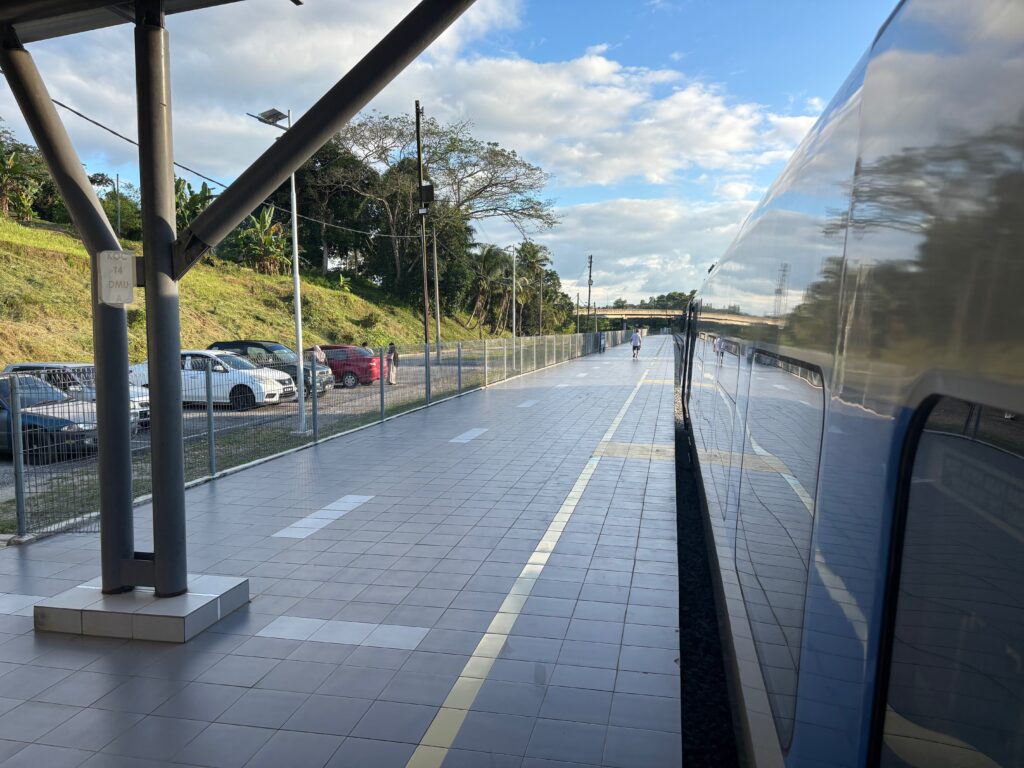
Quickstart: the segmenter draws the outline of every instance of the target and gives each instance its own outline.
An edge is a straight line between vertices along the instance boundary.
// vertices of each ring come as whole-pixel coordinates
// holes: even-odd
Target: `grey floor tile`
[[[609,721],[611,725],[632,728],[679,733],[681,727],[679,699],[623,693],[614,693]]]
[[[277,731],[246,765],[247,768],[322,768],[336,751],[343,741],[343,737],[324,734],[306,733],[295,731]]]
[[[143,714],[94,709],[85,709],[46,733],[37,740],[41,743],[85,750],[97,751],[101,749],[143,718]]]
[[[224,711],[238,700],[247,689],[240,687],[216,684],[193,682],[173,695],[152,713],[159,716],[190,719],[211,722],[217,719]]]
[[[30,744],[3,763],[4,768],[39,768],[43,766],[47,768],[74,768],[92,757],[93,753],[85,750],[39,744]]]
[[[655,731],[612,727],[608,727],[603,764],[617,768],[662,768],[666,766],[679,766],[682,761],[681,739],[678,734]]]
[[[499,754],[489,751],[473,751],[461,749],[449,749],[442,764],[442,768],[480,768],[480,766],[487,766],[487,768],[520,768],[523,759],[519,755]]]
[[[617,667],[620,646],[616,644],[600,643],[586,641],[566,640],[562,643],[558,659],[558,663],[577,666],[613,669]]]
[[[258,657],[228,656],[212,666],[196,679],[200,682],[250,687],[255,685],[279,663],[277,659],[270,659]]]
[[[204,722],[174,718],[148,716],[131,727],[106,746],[103,752],[131,757],[164,760],[176,754],[187,744],[207,728],[208,724]]]
[[[275,690],[253,689],[247,691],[233,704],[218,717],[218,722],[266,728],[280,728],[298,709],[308,697],[309,694]]]
[[[441,705],[455,682],[455,676],[439,676],[414,672],[398,671],[378,698],[382,700],[436,706]]]
[[[478,711],[535,717],[540,710],[546,690],[544,686],[525,683],[507,682],[489,679],[484,681],[473,705],[473,709]]]
[[[284,725],[286,730],[343,736],[348,735],[370,707],[373,702],[369,699],[319,695],[313,695],[307,699]]]
[[[388,741],[349,737],[342,744],[328,763],[326,768],[352,768],[359,766],[378,768],[404,768],[415,749],[415,745]]]
[[[337,667],[336,664],[290,660],[284,660],[259,681],[256,688],[263,688],[284,691],[311,693],[318,689]]]
[[[558,720],[537,719],[536,723],[527,751],[527,756],[568,761],[581,761],[587,764],[599,764],[602,759],[606,727],[597,725]]]
[[[514,755],[523,755],[529,743],[534,724],[534,718],[470,710],[454,742],[455,748],[491,753]]]
[[[275,732],[268,729],[218,723],[213,723],[175,755],[173,761],[211,768],[242,768],[269,740]]]
[[[383,691],[394,675],[394,671],[387,669],[341,666],[320,686],[316,693],[330,695],[374,699]]]
[[[612,692],[583,688],[572,688],[552,685],[547,688],[547,692],[539,714],[543,718],[565,720],[603,725],[607,724],[612,700]]]
[[[76,671],[59,682],[36,695],[34,699],[38,701],[79,706],[88,706],[127,681],[130,678],[92,672]],[[6,686],[0,684],[0,690],[5,690]]]
[[[0,692],[6,698],[21,699],[26,700],[34,697],[72,674],[72,670],[31,665],[24,665],[3,675],[3,682]]]
[[[0,739],[19,741],[33,741],[77,714],[81,709],[76,707],[38,702],[25,702],[12,709],[0,717]]]
[[[351,735],[358,738],[381,739],[417,744],[422,737],[437,711],[437,707],[382,701],[373,702],[369,709],[353,730]]]
[[[553,685],[609,691],[614,689],[616,674],[616,669],[574,666],[560,663],[555,666],[549,682]]]
[[[620,671],[617,676],[615,692],[633,693],[673,698],[679,696],[679,676],[625,671]]]

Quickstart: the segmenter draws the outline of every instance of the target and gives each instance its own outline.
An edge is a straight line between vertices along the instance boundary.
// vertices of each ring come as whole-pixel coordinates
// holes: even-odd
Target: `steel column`
[[[98,460],[102,589],[107,594],[131,588],[121,578],[121,561],[131,559],[134,553],[130,399],[129,395],[127,322],[124,308],[98,304],[98,252],[106,250],[120,250],[120,246],[30,55],[17,41],[10,30],[5,30],[0,58],[8,83],[90,257],[93,348],[96,373],[96,401],[98,432]]]
[[[168,36],[164,24],[162,0],[137,0],[135,38],[137,99],[145,272],[147,338],[151,418],[151,443],[154,561],[154,585],[157,596],[172,596],[187,591],[183,442],[178,283],[174,277],[173,262],[176,227],[171,118]]]
[[[215,434],[215,425],[213,397],[213,378],[212,374],[213,360],[207,357],[205,369],[205,383],[206,391],[205,396],[206,410],[208,464],[208,473],[211,477],[217,474]]]
[[[379,355],[379,377],[380,399],[380,418],[382,422],[385,418],[385,351],[384,347],[381,347]]]

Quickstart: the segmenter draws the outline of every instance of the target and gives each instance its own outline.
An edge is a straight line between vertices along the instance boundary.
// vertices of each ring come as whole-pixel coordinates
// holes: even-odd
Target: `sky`
[[[566,292],[586,294],[586,255],[594,256],[594,299],[602,305],[620,297],[633,301],[674,290],[697,289],[708,267],[722,255],[744,220],[865,50],[896,3],[892,0],[477,0],[474,6],[369,105],[386,114],[411,113],[417,97],[429,115],[443,121],[470,120],[479,138],[500,142],[552,175],[543,196],[553,200],[559,224],[530,236],[550,248]],[[298,8],[288,0],[248,0],[170,18],[175,160],[228,183],[273,141],[276,131],[245,116],[272,106],[299,116],[415,5],[414,0],[307,0]],[[52,96],[133,138],[136,134],[132,30],[124,26],[29,45]],[[65,112],[65,123],[88,170],[138,180],[136,148]],[[520,237],[506,222],[485,219],[476,226],[478,240],[507,246]],[[0,115],[22,140],[30,140],[6,83],[0,85]]]

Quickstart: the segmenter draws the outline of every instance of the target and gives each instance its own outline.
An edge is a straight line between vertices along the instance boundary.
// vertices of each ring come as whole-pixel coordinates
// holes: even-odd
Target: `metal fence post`
[[[215,439],[215,425],[213,405],[213,379],[212,372],[213,360],[207,358],[205,368],[205,387],[207,439],[208,461],[208,472],[211,477],[215,475],[217,471]]]
[[[18,391],[17,376],[9,377],[12,413],[12,457],[14,468],[15,496],[17,532],[18,536],[25,536],[27,527],[26,520],[25,488],[24,481],[24,447],[22,429],[20,405],[20,399]]]
[[[486,387],[488,384],[488,340],[484,338],[484,386]]]
[[[379,354],[379,378],[380,400],[380,418],[382,422],[385,418],[385,349],[381,346]]]
[[[502,337],[502,342],[503,374],[502,379],[508,379],[507,366],[507,357],[506,340]]]
[[[319,396],[317,378],[317,365],[315,356],[312,356],[311,364],[312,374],[311,401],[312,433],[312,440],[315,445],[319,440],[318,407],[318,402]]]
[[[431,363],[430,358],[430,348],[429,343],[424,343],[424,369],[425,391],[425,401],[428,406],[431,401],[431,376],[430,367]]]
[[[462,393],[462,343],[460,340],[457,344],[457,385],[458,393]]]

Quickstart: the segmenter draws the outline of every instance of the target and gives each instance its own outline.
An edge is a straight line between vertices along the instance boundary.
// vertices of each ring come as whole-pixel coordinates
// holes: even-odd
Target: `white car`
[[[183,403],[205,403],[207,398],[206,385],[206,371],[208,366],[212,366],[212,401],[216,404],[227,404],[236,410],[245,410],[262,405],[279,403],[296,397],[296,390],[291,377],[273,369],[259,367],[245,358],[233,353],[213,350],[186,350],[181,353],[182,397]],[[144,362],[130,367],[130,380],[132,384],[148,388],[149,380],[148,363]]]

